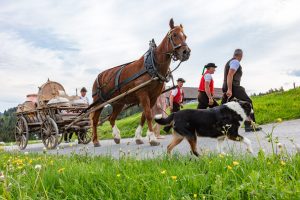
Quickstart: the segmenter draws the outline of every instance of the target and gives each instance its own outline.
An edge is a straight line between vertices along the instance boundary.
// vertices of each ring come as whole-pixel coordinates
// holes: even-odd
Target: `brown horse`
[[[145,70],[145,55],[139,59],[131,63],[111,68],[100,73],[97,77],[93,85],[93,98],[94,104],[100,104],[145,82],[149,80],[154,76],[149,74],[151,73]],[[161,93],[164,83],[162,80],[158,81],[155,80],[144,87],[124,97],[116,102],[112,103],[113,111],[109,118],[110,123],[112,127],[114,140],[118,144],[120,141],[120,132],[115,123],[115,121],[118,115],[122,110],[125,105],[136,104],[140,104],[143,109],[142,117],[139,125],[135,133],[135,139],[137,144],[141,144],[143,143],[141,135],[142,128],[146,119],[148,126],[147,136],[151,145],[159,145],[153,132],[152,123],[151,107],[155,104],[156,100]],[[190,50],[186,43],[186,36],[183,31],[183,26],[174,26],[174,22],[172,18],[169,23],[170,29],[162,41],[160,45],[153,49],[153,62],[157,71],[157,76],[162,78],[162,79],[166,77],[169,70],[170,63],[172,58],[175,60],[186,61],[190,55]],[[100,146],[97,136],[97,125],[102,108],[90,114],[93,135],[92,140],[95,147]]]

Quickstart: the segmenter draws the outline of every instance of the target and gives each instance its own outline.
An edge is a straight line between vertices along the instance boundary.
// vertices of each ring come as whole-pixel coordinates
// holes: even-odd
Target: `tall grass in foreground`
[[[198,159],[192,156],[183,156],[175,155],[171,158],[166,156],[148,160],[138,160],[130,156],[125,156],[118,160],[107,157],[97,157],[75,155],[67,156],[42,155],[11,153],[1,152],[0,157],[0,199],[299,199],[300,193],[300,156],[274,155],[267,156],[261,151],[257,157],[246,155],[238,155],[210,154],[204,155]]]

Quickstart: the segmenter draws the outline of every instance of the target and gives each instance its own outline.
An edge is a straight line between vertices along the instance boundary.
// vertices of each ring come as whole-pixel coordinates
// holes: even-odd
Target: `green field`
[[[71,155],[70,157],[47,155],[37,155],[11,154],[1,152],[0,157],[0,199],[127,199],[252,199],[299,199],[300,193],[300,156],[272,155],[266,157],[263,153],[256,157],[245,155],[221,155],[212,154],[204,155],[200,159],[190,156],[181,157],[175,154],[172,158],[165,156],[158,158],[140,161],[128,156],[118,160],[107,157],[98,157]]]
[[[261,124],[270,123],[270,122],[274,122],[275,119],[280,118],[284,120],[288,120],[300,118],[300,88],[296,88],[288,91],[274,93],[262,96],[257,96],[252,98],[257,118],[257,122]]]
[[[288,91],[283,92],[279,92],[261,96],[252,97],[256,116],[256,120],[258,124],[263,124],[275,122],[279,118],[284,120],[288,120],[300,118],[300,88],[296,88]],[[133,114],[135,115],[117,121],[116,123],[121,132],[121,137],[133,137],[140,120],[141,114]],[[107,122],[102,126],[98,128],[98,133],[101,139],[108,138],[112,138],[112,132],[110,124]],[[196,109],[197,104],[189,104],[184,106],[184,109]],[[143,133],[146,133],[147,126],[145,126]],[[163,131],[160,132],[164,135]]]

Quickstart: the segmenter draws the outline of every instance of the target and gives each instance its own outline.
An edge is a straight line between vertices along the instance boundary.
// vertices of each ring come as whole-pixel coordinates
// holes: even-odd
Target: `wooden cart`
[[[27,101],[19,105],[16,113],[17,121],[15,128],[15,136],[16,142],[21,150],[25,149],[28,142],[29,136],[35,134],[40,138],[47,149],[54,149],[63,139],[64,135],[72,132],[77,134],[79,142],[85,144],[89,143],[91,140],[91,136],[88,131],[90,127],[89,118],[85,117],[81,119],[70,127],[66,128],[82,111],[89,106],[86,104],[74,104],[73,102],[80,98],[75,96],[71,97],[67,96],[62,85],[56,82],[49,80],[39,88],[38,94],[27,95]],[[66,99],[69,101],[51,103],[55,98],[60,99]]]

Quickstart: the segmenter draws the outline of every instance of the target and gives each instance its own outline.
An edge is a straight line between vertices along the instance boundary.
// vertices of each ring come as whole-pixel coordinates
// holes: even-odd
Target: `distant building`
[[[186,101],[190,101],[197,100],[198,96],[198,88],[194,87],[183,87],[184,93],[184,100]],[[214,88],[214,98],[218,100],[222,98],[223,92],[222,93],[222,88]]]

